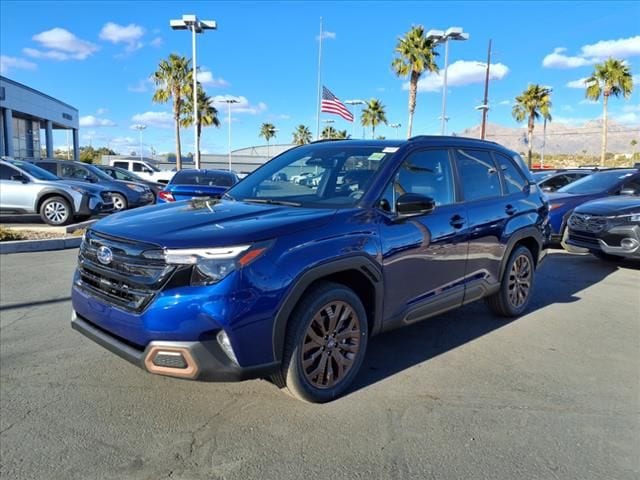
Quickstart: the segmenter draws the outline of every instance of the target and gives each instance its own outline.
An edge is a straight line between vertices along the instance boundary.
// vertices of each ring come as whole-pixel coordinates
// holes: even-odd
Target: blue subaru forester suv
[[[548,203],[518,155],[492,142],[461,138],[420,136],[406,141],[323,141],[291,149],[268,162],[232,188],[221,199],[198,198],[115,214],[91,226],[82,243],[72,289],[73,328],[121,357],[151,373],[196,380],[237,380],[266,377],[304,401],[323,402],[336,398],[348,388],[362,364],[370,336],[419,321],[485,297],[491,310],[502,316],[518,316],[526,310],[533,289],[535,269],[544,256],[548,222]],[[320,179],[308,186],[284,180],[304,173]]]

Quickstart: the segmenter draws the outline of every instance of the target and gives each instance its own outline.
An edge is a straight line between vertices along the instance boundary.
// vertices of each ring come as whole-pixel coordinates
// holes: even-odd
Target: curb
[[[70,238],[54,239],[32,240],[27,240],[0,242],[0,254],[5,254],[29,252],[34,252],[60,250],[74,248],[78,248],[82,240],[82,237],[74,237]]]

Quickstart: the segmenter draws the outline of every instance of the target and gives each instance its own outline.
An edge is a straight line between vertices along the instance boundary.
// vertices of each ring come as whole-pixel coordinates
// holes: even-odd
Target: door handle
[[[452,216],[450,220],[450,225],[455,228],[459,229],[463,227],[465,223],[465,219],[461,216],[457,214],[453,216]]]
[[[514,215],[516,212],[517,214],[517,208],[510,204],[507,204],[505,208],[505,213],[509,215]]]

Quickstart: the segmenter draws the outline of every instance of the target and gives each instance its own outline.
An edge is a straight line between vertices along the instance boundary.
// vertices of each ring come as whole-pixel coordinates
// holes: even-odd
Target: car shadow
[[[407,327],[382,334],[371,339],[362,368],[354,383],[351,392],[370,386],[382,380],[458,347],[518,320],[501,318],[491,313],[483,301],[478,301],[458,309],[423,321]],[[574,303],[580,299],[577,293],[599,282],[618,269],[620,265],[603,262],[588,254],[575,255],[551,250],[546,259],[538,270],[533,297],[527,313],[533,312],[555,303]]]

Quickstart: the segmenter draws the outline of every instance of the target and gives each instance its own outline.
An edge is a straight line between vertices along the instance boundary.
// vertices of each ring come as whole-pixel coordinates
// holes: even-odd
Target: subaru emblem
[[[97,258],[99,262],[105,265],[107,265],[111,263],[113,259],[113,254],[110,248],[106,246],[102,246],[98,248],[97,253]]]

